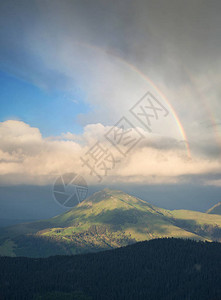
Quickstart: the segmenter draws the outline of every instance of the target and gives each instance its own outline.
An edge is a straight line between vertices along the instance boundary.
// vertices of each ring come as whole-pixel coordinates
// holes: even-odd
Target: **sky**
[[[221,36],[220,1],[186,0],[133,1],[127,0],[112,1],[28,0],[7,0],[0,3],[0,136],[0,185],[12,187],[16,185],[51,185],[59,174],[74,172],[84,176],[89,185],[109,184],[147,185],[195,185],[199,188],[207,186],[221,188],[221,100],[221,58],[220,54]],[[100,163],[92,157],[92,151],[103,149]],[[141,114],[141,108],[149,110],[148,115]],[[126,141],[121,134],[123,131],[129,134]]]

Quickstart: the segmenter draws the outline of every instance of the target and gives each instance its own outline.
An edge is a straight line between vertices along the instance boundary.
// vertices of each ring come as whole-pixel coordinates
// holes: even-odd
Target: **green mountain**
[[[208,214],[212,214],[221,215],[221,202],[218,202],[217,204],[210,208],[207,212]]]
[[[159,208],[142,200],[119,191],[114,191],[106,189],[92,195],[77,206],[67,212],[47,220],[21,224],[4,228],[0,231],[0,255],[20,256],[41,257],[58,254],[73,254],[99,251],[116,248],[134,243],[140,241],[166,237],[192,238],[196,240],[221,241],[221,216],[185,210],[174,210],[172,211]]]

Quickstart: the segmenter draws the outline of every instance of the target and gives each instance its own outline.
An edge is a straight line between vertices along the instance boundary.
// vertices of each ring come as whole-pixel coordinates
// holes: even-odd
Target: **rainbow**
[[[75,42],[75,44],[89,48],[93,49],[94,50],[99,51],[102,53],[108,54],[116,58],[140,76],[154,88],[169,107],[175,121],[178,127],[180,133],[185,144],[186,149],[188,158],[192,159],[191,158],[191,153],[189,143],[183,126],[175,110],[172,105],[168,99],[156,85],[148,76],[138,69],[138,68],[115,53],[109,50],[105,50],[101,48],[87,43],[81,42]]]
[[[210,122],[214,129],[213,131],[214,137],[216,141],[217,145],[219,145],[221,148],[221,132],[219,132],[219,128],[217,124],[218,123],[216,117],[214,113],[211,109],[206,100],[205,95],[200,92],[197,86],[195,79],[189,71],[185,68],[184,69],[185,71],[196,92],[204,106],[206,110],[209,117]]]
[[[137,68],[133,65],[125,61],[124,61],[128,66],[139,74],[144,79],[149,83],[151,84],[151,85],[158,93],[164,100],[167,104],[171,111],[176,123],[178,127],[186,147],[187,153],[189,158],[191,158],[191,153],[190,148],[187,137],[186,133],[182,124],[175,110],[171,104],[168,99],[162,92],[155,84],[153,81]]]

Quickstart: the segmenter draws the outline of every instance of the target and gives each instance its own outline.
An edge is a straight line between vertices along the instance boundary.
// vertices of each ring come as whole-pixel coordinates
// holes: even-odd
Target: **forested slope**
[[[137,299],[192,300],[221,300],[221,244],[216,242],[198,242],[190,240],[176,239],[158,239],[150,241],[140,242],[123,248],[91,254],[68,256],[57,256],[46,258],[20,258],[0,257],[1,268],[0,277],[0,299],[28,299],[52,299],[83,299],[112,300],[123,299],[132,300]]]

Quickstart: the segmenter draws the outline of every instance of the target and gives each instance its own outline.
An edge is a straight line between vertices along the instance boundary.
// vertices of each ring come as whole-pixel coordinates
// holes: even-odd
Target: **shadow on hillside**
[[[221,239],[221,229],[218,225],[206,224],[200,224],[195,221],[196,220],[190,219],[172,219],[174,225],[193,233],[201,236],[207,238],[205,237],[209,237],[213,239],[214,240],[220,241]]]

